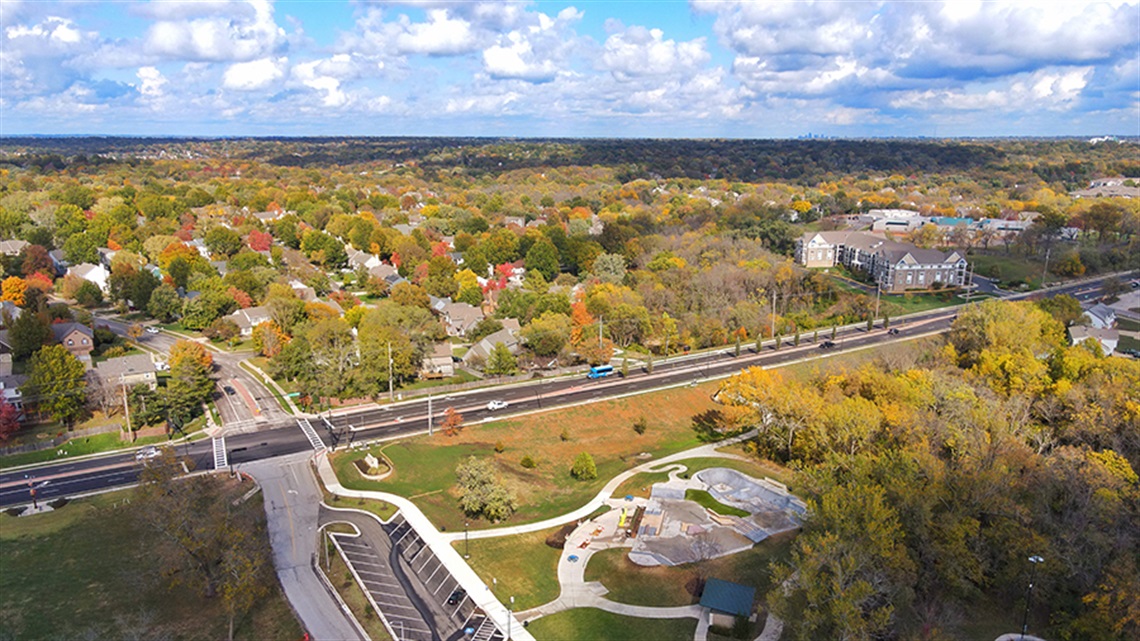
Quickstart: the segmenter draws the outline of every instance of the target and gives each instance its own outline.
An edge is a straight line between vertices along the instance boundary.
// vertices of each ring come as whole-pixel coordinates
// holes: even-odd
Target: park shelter
[[[700,606],[710,609],[710,623],[717,626],[732,627],[735,623],[735,616],[750,617],[755,596],[755,588],[710,577],[705,584],[700,601]]]

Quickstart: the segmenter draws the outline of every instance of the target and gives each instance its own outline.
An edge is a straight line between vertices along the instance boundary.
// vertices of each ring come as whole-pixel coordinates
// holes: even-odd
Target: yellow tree
[[[25,293],[27,289],[27,284],[22,278],[15,276],[11,276],[0,282],[0,301],[9,301],[18,306],[23,306],[25,299]]]

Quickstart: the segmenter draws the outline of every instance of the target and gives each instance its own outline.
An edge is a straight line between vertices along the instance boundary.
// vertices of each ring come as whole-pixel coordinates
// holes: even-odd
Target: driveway
[[[269,460],[242,464],[237,468],[252,475],[262,487],[275,566],[285,594],[304,627],[315,641],[355,641],[363,638],[318,577],[312,563],[317,551],[318,509],[322,498],[309,467],[310,452]]]

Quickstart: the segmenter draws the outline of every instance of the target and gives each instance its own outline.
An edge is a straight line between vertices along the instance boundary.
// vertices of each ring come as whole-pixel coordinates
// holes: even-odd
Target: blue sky
[[[836,1],[494,2],[473,1],[201,0],[190,2],[59,2],[4,0],[0,5],[0,134],[285,135],[396,135],[714,137],[877,136],[1140,135],[1140,0],[885,2]]]

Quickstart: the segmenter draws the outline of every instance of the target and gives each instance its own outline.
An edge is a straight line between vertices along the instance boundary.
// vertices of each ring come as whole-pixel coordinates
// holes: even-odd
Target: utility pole
[[[874,318],[878,318],[880,310],[881,286],[881,279],[877,279],[875,315]]]
[[[1032,563],[1031,570],[1031,576],[1027,591],[1025,612],[1023,620],[1023,625],[1021,633],[1021,640],[1023,641],[1027,632],[1028,618],[1030,607],[1030,602],[1034,586],[1037,565],[1045,560],[1039,555],[1032,555],[1028,560]]]
[[[125,386],[125,381],[122,374],[120,374],[120,383],[122,388],[124,409],[127,427],[128,436],[131,438],[132,442],[135,440],[132,432],[129,410],[129,405],[127,395],[127,390]]]
[[[775,321],[775,297],[774,293],[770,294],[771,305],[772,309],[770,319],[770,336],[774,337],[775,335],[774,327]]]
[[[390,402],[394,401],[393,374],[393,362],[391,346],[391,342],[389,340],[387,344],[388,352],[388,381]]]
[[[432,396],[430,392],[428,394],[428,428],[429,436],[433,435],[433,421],[432,400]]]
[[[1044,266],[1042,278],[1042,288],[1045,288],[1047,280],[1048,265],[1051,251],[1051,247],[1047,247],[1047,249]]]

